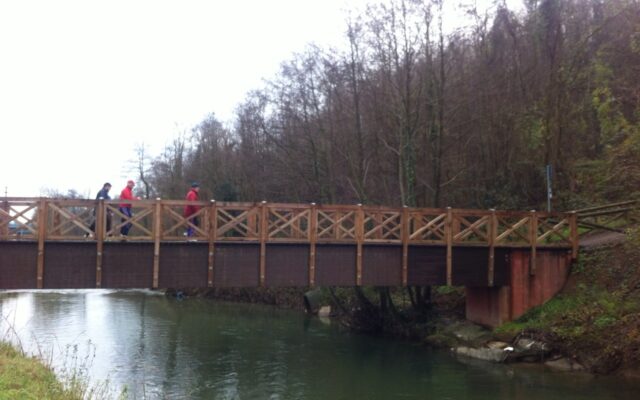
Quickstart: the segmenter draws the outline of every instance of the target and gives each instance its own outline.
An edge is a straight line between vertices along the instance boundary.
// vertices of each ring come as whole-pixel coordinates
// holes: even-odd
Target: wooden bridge
[[[131,201],[133,214],[130,218],[119,210],[119,200],[79,200],[36,198],[1,198],[0,203],[0,289],[42,288],[154,288],[281,286],[358,286],[455,285],[467,287],[467,314],[470,319],[491,325],[516,317],[531,306],[545,301],[563,286],[571,260],[577,256],[578,244],[577,217],[575,213],[520,212],[489,210],[441,209],[301,204],[192,202],[156,199]],[[183,216],[182,209],[188,204],[199,206],[197,226]],[[120,228],[126,224],[133,226],[128,237],[120,237]],[[190,226],[195,235],[187,237],[184,233]]]

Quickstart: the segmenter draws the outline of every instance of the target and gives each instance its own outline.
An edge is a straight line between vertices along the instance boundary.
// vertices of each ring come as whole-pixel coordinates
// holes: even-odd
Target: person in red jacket
[[[190,223],[196,226],[199,226],[199,220],[197,216],[192,216],[199,211],[200,207],[199,205],[188,204],[184,208],[184,217],[189,219]],[[189,191],[186,196],[186,201],[199,201],[199,185],[197,182],[193,182]],[[187,229],[187,236],[193,236],[195,229],[189,225]]]
[[[129,218],[122,217],[121,222],[129,221],[121,227],[120,232],[122,236],[127,236],[133,224],[130,221],[133,215],[131,209],[132,206],[131,203],[119,203],[119,211],[123,214]],[[129,180],[125,188],[121,191],[120,198],[122,200],[139,200],[139,198],[133,196],[132,190],[136,183],[132,180]]]

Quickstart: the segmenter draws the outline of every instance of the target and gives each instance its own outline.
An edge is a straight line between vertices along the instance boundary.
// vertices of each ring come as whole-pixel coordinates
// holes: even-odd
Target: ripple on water
[[[71,290],[67,291],[13,291],[0,293],[0,310],[3,316],[10,315],[12,327],[27,348],[33,350],[52,348],[57,352],[69,345],[78,345],[79,357],[89,354],[82,342],[89,340],[94,344],[95,357],[89,370],[95,379],[109,378],[114,385],[127,385],[132,398],[209,399],[372,399],[460,399],[577,400],[596,398],[634,399],[638,386],[614,379],[580,380],[571,375],[555,374],[484,363],[462,363],[445,352],[435,352],[418,346],[352,334],[294,312],[275,310],[267,307],[220,303],[196,299],[176,300],[149,291],[120,291]],[[5,318],[0,324],[5,332],[9,319]],[[54,357],[54,364],[63,357]]]

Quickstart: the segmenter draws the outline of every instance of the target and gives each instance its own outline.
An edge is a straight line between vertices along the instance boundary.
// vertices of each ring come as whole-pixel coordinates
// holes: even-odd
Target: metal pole
[[[547,164],[546,168],[546,172],[547,192],[547,211],[551,213],[551,200],[553,196],[552,193],[552,184],[551,180],[552,172],[552,166]]]

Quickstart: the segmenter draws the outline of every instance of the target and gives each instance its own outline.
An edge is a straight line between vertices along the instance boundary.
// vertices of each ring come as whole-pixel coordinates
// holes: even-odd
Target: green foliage
[[[621,297],[620,293],[610,292],[601,288],[580,286],[576,293],[559,296],[538,307],[533,308],[516,320],[505,324],[498,328],[496,332],[513,334],[525,330],[536,330],[553,332],[563,339],[568,340],[574,340],[588,332],[592,332],[604,329],[616,323],[630,311]]]
[[[460,293],[460,291],[465,289],[463,287],[455,286],[448,286],[444,285],[446,286],[434,286],[433,288],[435,289],[435,293],[439,295],[446,295],[454,293]]]

